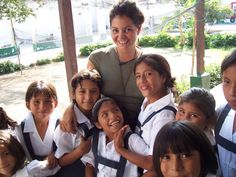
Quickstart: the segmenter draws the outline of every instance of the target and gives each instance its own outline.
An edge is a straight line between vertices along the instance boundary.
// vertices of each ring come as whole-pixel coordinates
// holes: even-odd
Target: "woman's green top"
[[[121,64],[114,46],[109,46],[105,48],[99,49],[90,54],[89,59],[97,70],[98,70],[101,75],[102,79],[102,94],[113,98],[125,109],[124,116],[132,128],[136,125],[136,121],[138,116],[143,99],[143,97],[136,85],[133,69],[136,58],[130,61]],[[137,55],[139,56],[142,54],[141,52]]]

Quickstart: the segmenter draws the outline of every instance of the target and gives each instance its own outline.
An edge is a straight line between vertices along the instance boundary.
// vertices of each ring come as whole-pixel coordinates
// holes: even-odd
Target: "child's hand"
[[[71,104],[65,111],[60,121],[60,127],[62,131],[70,133],[76,133],[77,129],[77,123],[75,114],[73,108],[73,104]]]
[[[54,155],[54,153],[50,153],[52,154],[48,155],[46,159],[47,159],[47,167],[50,169],[52,169],[58,165],[58,161]]]
[[[79,149],[82,154],[80,155],[83,155],[89,152],[91,147],[91,138],[88,138],[86,141],[82,135],[80,137],[81,141],[80,145],[78,147]]]
[[[114,136],[114,143],[116,151],[119,153],[119,152],[124,146],[124,140],[123,136],[124,138],[124,133],[129,126],[127,125],[123,126]]]

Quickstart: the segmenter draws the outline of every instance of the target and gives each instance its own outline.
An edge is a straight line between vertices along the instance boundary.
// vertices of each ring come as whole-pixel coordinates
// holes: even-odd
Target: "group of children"
[[[218,109],[216,115],[214,98],[207,90],[200,88],[191,88],[180,96],[180,101],[176,109],[171,90],[174,85],[174,80],[171,75],[170,66],[163,56],[155,54],[142,55],[135,63],[134,72],[137,87],[145,98],[141,107],[135,133],[125,124],[128,117],[124,117],[122,107],[113,99],[109,97],[101,97],[101,77],[95,69],[83,69],[71,79],[72,97],[71,111],[77,119],[72,122],[76,129],[75,133],[65,132],[59,127],[59,116],[53,112],[58,103],[58,99],[55,87],[50,83],[43,81],[36,81],[30,84],[26,92],[26,106],[30,111],[26,118],[18,126],[5,112],[1,107],[0,158],[0,176],[32,176],[36,177],[53,176],[61,177],[66,176],[92,177],[96,176],[103,177],[137,177],[142,175],[143,177],[160,176],[168,177],[173,176],[205,176],[209,174],[215,174],[218,168],[216,153],[219,158],[219,168],[224,177],[235,176],[236,172],[235,136],[236,126],[235,114],[236,106],[236,50],[222,62],[221,70],[224,95],[229,105]],[[220,117],[219,122],[216,117]]]

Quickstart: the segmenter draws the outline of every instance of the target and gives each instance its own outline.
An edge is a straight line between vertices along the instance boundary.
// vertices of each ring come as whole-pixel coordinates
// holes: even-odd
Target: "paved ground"
[[[0,76],[0,106],[4,107],[8,114],[13,118],[17,120],[20,120],[27,110],[25,106],[24,98],[26,89],[31,82],[35,80],[42,79],[46,80],[53,83],[57,89],[59,100],[58,110],[60,113],[64,110],[65,106],[69,104],[69,97],[67,85],[65,66],[64,62],[60,62],[42,66],[36,66],[23,70],[23,74],[17,72]],[[157,53],[162,55],[167,58],[170,64],[172,71],[172,75],[179,78],[183,75],[189,75],[191,72],[191,51],[187,51],[168,49],[159,49],[148,48],[144,49],[145,53]],[[205,56],[205,64],[217,62],[218,64],[222,59],[226,53],[219,53],[219,51],[206,51]],[[60,51],[59,49],[55,49],[55,50],[42,51],[40,56],[38,52],[30,54],[24,55],[22,54],[21,58],[24,62],[28,58],[31,58],[33,62],[36,57],[43,56],[50,53],[51,57],[54,53],[55,57]],[[78,58],[78,66],[79,70],[86,67],[87,59],[85,58]],[[11,57],[9,58],[5,58],[4,60],[8,59],[11,60],[16,60],[16,57]]]

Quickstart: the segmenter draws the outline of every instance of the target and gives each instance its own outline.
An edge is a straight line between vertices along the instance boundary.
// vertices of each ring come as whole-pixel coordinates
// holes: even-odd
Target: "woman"
[[[135,2],[126,1],[124,2],[120,2],[114,6],[110,12],[110,17],[111,35],[114,45],[94,51],[89,57],[87,68],[94,68],[100,72],[102,79],[102,94],[114,98],[121,105],[123,106],[124,110],[125,117],[127,117],[127,122],[134,130],[136,123],[141,104],[142,104],[143,98],[135,83],[135,77],[133,71],[134,64],[137,58],[142,55],[142,50],[136,45],[137,39],[144,21],[144,17],[142,13],[137,6]],[[72,119],[70,118],[73,114],[71,109],[67,109],[64,115],[63,122],[65,123],[61,123],[62,127],[65,131],[72,131],[73,127],[71,127],[71,123]]]
[[[95,51],[89,57],[88,67],[97,69],[101,75],[103,83],[102,92],[103,95],[111,97],[118,101],[118,103],[124,107],[127,114],[126,113],[126,117],[130,118],[127,120],[133,129],[134,128],[143,98],[136,85],[135,84],[135,77],[133,73],[133,68],[135,60],[142,54],[142,50],[136,46],[137,38],[140,32],[142,25],[144,21],[144,17],[141,11],[136,6],[135,2],[126,1],[124,2],[120,2],[114,6],[110,12],[110,18],[111,36],[113,41],[115,45]]]

